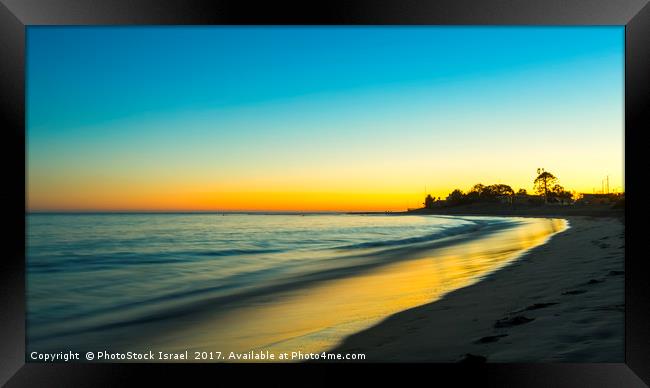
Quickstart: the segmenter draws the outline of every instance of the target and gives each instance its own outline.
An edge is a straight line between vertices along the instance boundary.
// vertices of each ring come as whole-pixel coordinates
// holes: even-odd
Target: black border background
[[[433,384],[448,380],[456,385],[473,380],[489,386],[635,387],[650,383],[650,324],[645,319],[650,307],[650,272],[638,245],[644,230],[628,227],[646,216],[648,206],[639,194],[644,175],[633,172],[647,166],[642,131],[650,128],[650,7],[647,0],[445,0],[438,1],[394,0],[314,1],[299,3],[253,1],[161,0],[0,0],[0,105],[2,170],[6,184],[0,191],[3,208],[2,254],[0,260],[0,383],[9,386],[89,386],[130,384],[138,376],[146,375],[152,385],[157,378],[165,382],[194,383],[202,375],[211,383],[223,381],[221,373],[235,372],[242,382],[249,378],[260,378],[269,383],[280,377],[284,383],[299,377],[304,384],[350,382],[367,383],[372,379],[405,383],[404,377],[416,373],[429,375]],[[625,364],[490,364],[471,366],[455,364],[402,364],[388,365],[354,364],[253,365],[85,364],[25,364],[24,289],[25,211],[25,25],[92,25],[114,25],[157,24],[391,24],[486,25],[626,25],[625,123],[626,209],[626,351]],[[350,372],[346,378],[330,372]]]

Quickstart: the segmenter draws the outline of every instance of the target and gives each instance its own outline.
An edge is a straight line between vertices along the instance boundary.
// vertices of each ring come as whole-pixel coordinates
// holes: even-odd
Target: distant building
[[[590,205],[597,204],[612,204],[623,198],[624,198],[624,194],[619,193],[615,194],[614,193],[604,194],[601,193],[597,194],[588,193],[584,193],[580,195],[580,198],[575,202],[578,204]]]

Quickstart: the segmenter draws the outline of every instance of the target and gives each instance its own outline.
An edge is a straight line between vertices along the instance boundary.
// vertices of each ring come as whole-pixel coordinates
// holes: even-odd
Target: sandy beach
[[[372,327],[347,338],[332,351],[366,353],[367,361],[428,362],[484,361],[491,362],[624,362],[624,226],[622,218],[569,216],[570,229],[551,237],[549,242],[532,250],[516,261],[475,284],[449,293],[440,300],[395,314]]]

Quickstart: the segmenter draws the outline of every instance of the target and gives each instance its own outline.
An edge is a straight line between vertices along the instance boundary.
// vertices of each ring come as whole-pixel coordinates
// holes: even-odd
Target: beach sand
[[[552,237],[549,242],[532,250],[516,261],[479,282],[448,294],[440,300],[392,315],[375,326],[348,337],[332,351],[343,353],[366,353],[366,361],[427,362],[483,361],[492,362],[624,362],[624,226],[622,218],[604,217],[565,217],[570,223],[569,229]]]

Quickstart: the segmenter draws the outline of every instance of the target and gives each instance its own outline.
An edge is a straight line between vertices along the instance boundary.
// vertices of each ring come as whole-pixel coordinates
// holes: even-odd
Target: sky
[[[479,27],[437,26],[340,27],[218,26],[194,27],[57,27],[31,26],[27,28],[27,205],[29,211],[97,211],[288,210],[301,211],[402,210],[421,206],[426,192],[443,198],[455,188],[466,191],[476,183],[503,183],[530,191],[539,166],[556,175],[565,189],[588,193],[601,190],[603,179],[608,176],[610,190],[624,191],[624,27]]]

